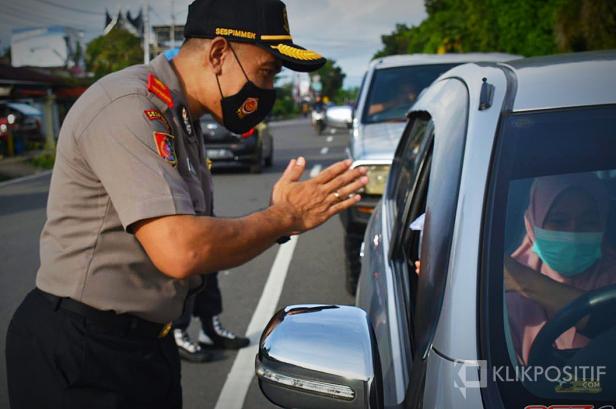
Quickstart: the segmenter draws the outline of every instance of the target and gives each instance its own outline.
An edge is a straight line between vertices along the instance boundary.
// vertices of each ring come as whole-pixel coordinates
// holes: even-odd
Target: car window
[[[458,64],[433,64],[435,65],[412,66],[378,69],[374,72],[372,79],[362,118],[362,122],[366,124],[384,122],[404,122],[407,113],[423,89],[427,87],[443,73]]]
[[[414,301],[417,297],[418,277],[415,264],[419,257],[423,235],[421,228],[426,206],[430,172],[432,152],[429,148],[427,153],[420,159],[414,188],[411,195],[409,195],[403,214],[399,219],[400,221],[394,233],[400,239],[393,243],[391,254],[394,267],[403,284],[409,329],[415,327],[416,310]],[[415,335],[413,331],[409,331],[411,350],[414,355],[416,348]],[[433,134],[427,139],[432,141]]]
[[[456,219],[456,213],[466,137],[469,103],[468,90],[462,81],[455,79],[449,79],[433,85],[431,99],[438,102],[431,113],[434,123],[434,142],[430,168],[428,189],[425,208],[425,216],[420,257],[421,261],[421,270],[417,284],[417,294],[415,302],[415,326],[414,330],[417,354],[422,360],[426,357],[435,332],[442,305],[447,277],[453,232]]]
[[[429,138],[434,127],[429,115],[426,113],[414,113],[411,117],[399,144],[392,163],[391,172],[391,176],[388,181],[386,198],[391,217],[398,224],[409,195],[415,185],[417,172],[422,157],[425,153]]]
[[[408,217],[408,209],[419,175],[419,170],[422,165],[434,135],[434,124],[427,113],[419,112],[413,114],[394,156],[392,176],[389,182],[387,196],[388,206],[394,225],[393,241],[392,246],[396,246],[399,239],[406,228],[405,224]]]
[[[497,312],[488,316],[487,341],[490,345],[493,379],[503,393],[508,407],[521,407],[547,400],[550,404],[609,400],[616,401],[616,354],[612,351],[616,341],[616,141],[616,106],[508,115],[503,121],[492,189],[489,234],[486,240],[488,259],[483,275],[485,286],[485,310]]]

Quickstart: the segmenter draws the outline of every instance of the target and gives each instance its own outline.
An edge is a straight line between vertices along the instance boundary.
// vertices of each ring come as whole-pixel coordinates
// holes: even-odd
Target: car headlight
[[[363,189],[365,194],[372,195],[382,195],[384,194],[387,181],[390,169],[390,165],[368,165],[364,167],[368,169],[367,175],[368,179],[368,183]]]

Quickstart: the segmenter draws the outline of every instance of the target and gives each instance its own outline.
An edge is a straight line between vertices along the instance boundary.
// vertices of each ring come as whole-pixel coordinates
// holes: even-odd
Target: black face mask
[[[223,118],[223,125],[232,132],[239,134],[245,133],[249,131],[266,118],[273,108],[276,98],[276,90],[264,89],[256,86],[247,76],[233,48],[231,49],[247,81],[243,87],[237,94],[226,97],[223,95],[218,76],[216,78],[221,95],[221,101]]]

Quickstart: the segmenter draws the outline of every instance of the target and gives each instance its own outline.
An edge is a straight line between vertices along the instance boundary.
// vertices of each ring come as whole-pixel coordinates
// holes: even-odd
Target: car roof
[[[6,102],[5,105],[26,115],[41,115],[41,112],[37,109],[30,105],[25,103],[13,102]]]
[[[389,56],[375,59],[370,63],[370,69],[380,69],[404,66],[422,65],[456,63],[481,62],[502,62],[521,58],[520,56],[511,54],[501,53],[452,53],[450,54],[413,54]]]
[[[616,103],[616,50],[587,52],[528,58],[500,64],[512,69],[516,79],[516,93],[513,106],[513,111],[521,111],[562,108],[577,106],[612,104]]]

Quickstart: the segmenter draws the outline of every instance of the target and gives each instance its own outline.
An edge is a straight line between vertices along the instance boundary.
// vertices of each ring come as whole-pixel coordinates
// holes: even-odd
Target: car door
[[[412,354],[412,362],[404,408],[422,407],[427,356],[433,339],[443,303],[456,216],[468,121],[469,97],[466,85],[460,79],[445,79],[434,84],[426,94],[423,104],[418,105],[419,115],[428,115],[431,119],[431,128],[425,155],[416,172],[412,187],[404,201],[404,206],[393,232],[394,240],[391,249],[390,262],[398,277],[406,282],[408,324],[410,329],[408,341]],[[425,219],[421,231],[411,229],[410,224],[423,214]],[[415,262],[421,259],[421,269],[420,274],[415,274]]]
[[[417,184],[419,172],[425,165],[429,149],[433,127],[429,115],[419,114],[411,116],[401,140],[393,167],[394,171],[388,182],[388,191],[382,204],[377,209],[369,224],[365,238],[365,247],[356,305],[368,312],[376,335],[384,381],[384,397],[385,405],[392,408],[399,407],[403,403],[409,380],[409,370],[411,366],[410,319],[408,315],[410,298],[408,272],[396,268],[390,262],[390,241],[399,234],[394,232],[401,223],[396,221],[398,217],[407,217],[405,211],[407,199],[413,196],[413,189]]]

